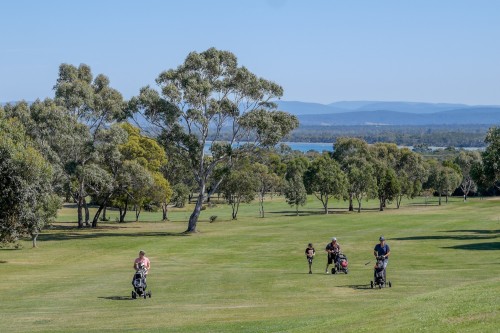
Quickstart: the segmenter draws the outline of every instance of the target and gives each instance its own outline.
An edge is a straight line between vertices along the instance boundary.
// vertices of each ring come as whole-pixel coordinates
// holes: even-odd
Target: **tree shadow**
[[[0,259],[0,264],[4,264],[9,262],[2,260],[1,261]]]
[[[440,231],[449,235],[416,236],[395,238],[390,239],[395,240],[446,240],[469,241],[473,240],[478,241],[495,239],[500,237],[500,230],[498,229],[491,230],[485,229],[472,229],[470,230],[462,229],[450,230]],[[493,242],[487,242],[464,244],[442,247],[440,248],[447,249],[470,250],[477,250],[481,251],[488,250],[500,250],[500,242]],[[454,235],[450,233],[466,233],[463,235]]]
[[[95,232],[94,229],[89,229],[85,230],[79,229],[73,229],[73,232],[47,233],[43,233],[38,236],[38,239],[42,241],[61,241],[65,240],[86,239],[91,239],[107,237],[135,237],[133,238],[142,237],[183,237],[190,236],[190,233],[186,233],[182,232],[178,233],[170,232],[139,232],[135,233],[133,232],[129,233],[103,232]]]
[[[349,214],[351,212],[345,211],[336,211],[329,209],[329,210],[328,214],[325,214],[324,210],[316,211],[300,211],[299,209],[298,215],[296,211],[295,210],[279,211],[272,211],[265,214],[278,214],[280,215],[293,217],[296,216],[306,216],[323,215],[327,216],[328,215],[330,215]]]
[[[500,242],[489,242],[485,243],[481,243],[467,244],[444,247],[442,248],[449,249],[470,250],[477,250],[481,251],[486,250],[500,250]]]
[[[134,227],[119,225],[98,225],[98,226],[94,228],[90,227],[78,228],[76,224],[70,225],[56,224],[52,224],[45,229],[43,230],[50,231],[65,231],[72,230],[77,231],[75,230],[83,231],[88,230],[86,231],[95,230],[114,230],[121,229],[140,228],[138,227]]]
[[[104,299],[118,301],[128,301],[135,300],[131,297],[121,296],[107,296],[105,297],[97,297],[100,299]]]
[[[414,236],[406,237],[388,238],[388,240],[410,241],[415,240],[480,240],[498,238],[498,236],[481,236],[469,235],[445,236],[433,235],[431,236]]]
[[[492,230],[472,229],[474,230],[454,230],[442,231],[445,232],[458,232],[465,233],[470,232],[468,233],[485,234],[500,234],[500,229]]]
[[[346,287],[357,290],[363,290],[372,289],[370,284],[355,284],[353,285],[348,285],[338,286],[341,287]]]

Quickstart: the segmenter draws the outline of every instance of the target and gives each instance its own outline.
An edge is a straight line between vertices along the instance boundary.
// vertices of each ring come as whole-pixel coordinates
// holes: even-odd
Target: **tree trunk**
[[[203,206],[204,194],[205,186],[203,185],[198,196],[198,198],[196,202],[195,207],[189,219],[188,226],[187,230],[184,232],[189,233],[194,233],[198,230],[196,230],[197,224],[198,219],[201,212],[202,204]]]
[[[232,220],[237,220],[238,205],[237,204],[233,204],[232,207]]]
[[[82,182],[79,187],[78,191],[75,193],[74,197],[76,204],[77,202],[78,222],[78,228],[83,228],[83,213],[82,211],[84,203],[83,202],[84,197],[83,196],[83,182]]]
[[[136,216],[136,220],[134,221],[138,222],[141,211],[141,208],[136,206],[135,214]]]
[[[380,201],[380,211],[384,211],[385,203],[384,205],[385,200],[381,198],[379,201]]]
[[[324,211],[327,216],[329,212],[328,211],[328,201],[327,201],[323,203]]]
[[[353,211],[354,210],[353,207],[353,197],[352,193],[349,193],[349,211]]]
[[[127,213],[128,203],[128,198],[125,202],[125,205],[123,209],[120,206],[119,211],[119,216],[120,214],[119,222],[121,223],[125,222],[125,217]]]
[[[261,193],[259,200],[260,198],[259,214],[261,218],[264,218],[264,197]]]
[[[168,205],[165,201],[163,204],[162,202],[162,220],[164,221],[168,221]]]
[[[94,216],[92,223],[92,228],[96,228],[98,225],[98,223],[99,217],[101,213],[104,210],[105,204],[104,202],[103,204],[101,204],[97,210],[95,215]]]
[[[361,202],[362,201],[358,200],[358,213],[360,213],[361,207]]]
[[[439,194],[438,198],[439,197],[438,201],[439,203],[439,207],[441,204],[441,193],[439,193]]]
[[[448,202],[448,195],[449,197],[448,192],[445,197],[445,199],[446,205]]]
[[[402,196],[397,196],[396,201],[397,205],[397,209],[401,208],[400,207],[400,205],[402,201]]]
[[[38,232],[34,233],[32,233],[32,247],[35,248],[37,247],[37,243],[35,242],[37,242]]]
[[[90,214],[88,206],[85,198],[83,198],[83,202],[85,213],[85,226],[89,227],[90,226],[89,222],[90,218]]]
[[[78,199],[77,203],[77,207],[78,223],[78,228],[83,228],[83,214],[82,210],[83,206],[80,199],[79,201]]]
[[[105,205],[103,211],[103,218],[102,216],[103,221],[107,221],[106,212],[107,214],[107,205]]]

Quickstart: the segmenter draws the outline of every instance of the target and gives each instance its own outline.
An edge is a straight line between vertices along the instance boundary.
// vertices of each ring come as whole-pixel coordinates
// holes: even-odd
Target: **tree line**
[[[185,232],[195,232],[200,212],[214,194],[220,195],[232,208],[232,217],[236,220],[240,204],[258,198],[261,218],[265,216],[265,196],[283,194],[289,204],[297,208],[305,203],[306,194],[312,194],[320,200],[327,214],[330,198],[346,199],[350,210],[361,210],[363,199],[378,198],[382,211],[390,201],[400,205],[402,197],[413,197],[427,190],[447,198],[459,185],[466,194],[480,187],[499,186],[499,128],[491,128],[486,137],[487,147],[484,152],[462,152],[453,159],[430,159],[408,149],[385,143],[369,144],[363,139],[343,137],[336,140],[333,154],[302,154],[278,143],[299,125],[296,117],[278,110],[274,101],[282,96],[283,90],[278,84],[257,76],[238,64],[236,57],[230,52],[212,48],[200,53],[191,52],[180,66],[160,73],[156,80],[157,87],[145,87],[129,100],[125,100],[119,91],[111,87],[109,79],[103,74],[94,75],[88,65],[60,65],[53,98],[9,104],[0,109],[0,242],[11,242],[30,235],[36,247],[36,237],[45,225],[54,220],[62,200],[74,203],[78,210],[77,227],[97,227],[100,220],[107,220],[106,209],[111,206],[119,211],[119,221],[124,222],[128,212],[133,211],[137,221],[143,210],[162,210],[163,219],[168,219],[168,207],[184,205],[190,196],[195,203]],[[147,128],[134,127],[144,120],[148,122]],[[97,208],[94,215],[90,216],[89,204]]]
[[[484,139],[489,127],[486,125],[479,125],[472,124],[468,125],[440,125],[418,126],[402,125],[360,126],[301,126],[293,131],[287,138],[288,141],[297,142],[335,142],[338,137],[356,137],[362,139],[371,144],[379,142],[391,142],[401,146],[412,146],[421,145],[441,147],[485,147]]]
[[[460,150],[447,151],[446,154],[428,157],[407,148],[399,148],[396,144],[390,143],[369,144],[362,139],[345,137],[336,139],[332,152],[312,152],[304,153],[292,150],[285,146],[267,151],[257,150],[250,156],[237,161],[222,182],[221,193],[225,199],[233,208],[232,218],[236,218],[239,204],[259,198],[261,218],[264,214],[263,201],[264,195],[283,194],[287,202],[298,211],[299,207],[305,204],[307,195],[313,195],[321,202],[325,214],[329,213],[328,205],[331,198],[345,200],[348,210],[360,212],[363,202],[370,199],[378,199],[380,212],[390,203],[394,203],[399,209],[403,198],[413,198],[420,195],[430,196],[437,195],[439,206],[456,192],[464,196],[464,201],[470,194],[483,193],[491,193],[500,188],[498,165],[499,157],[500,128],[493,127],[489,130],[485,140],[488,145],[484,152]]]

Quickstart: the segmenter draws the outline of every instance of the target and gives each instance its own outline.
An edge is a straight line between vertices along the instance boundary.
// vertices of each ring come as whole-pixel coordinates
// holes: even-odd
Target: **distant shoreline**
[[[280,144],[284,144],[288,146],[293,150],[299,151],[304,153],[310,151],[315,151],[320,153],[324,151],[333,152],[333,143],[315,142],[280,142],[277,146]],[[456,147],[457,150],[463,149],[469,151],[483,150],[485,147]],[[441,149],[446,149],[447,147],[428,146],[429,149],[433,151]],[[413,146],[398,145],[399,148],[407,148],[413,150]],[[208,141],[205,145],[205,150],[207,150],[212,141]]]

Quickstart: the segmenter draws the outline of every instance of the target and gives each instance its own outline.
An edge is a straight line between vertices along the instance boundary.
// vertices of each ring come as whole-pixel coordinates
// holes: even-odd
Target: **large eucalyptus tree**
[[[82,64],[77,67],[69,64],[61,64],[59,68],[59,74],[55,87],[55,102],[66,110],[67,114],[80,125],[74,133],[79,134],[72,136],[66,145],[63,162],[69,180],[69,186],[73,199],[77,203],[78,213],[78,226],[83,227],[82,210],[85,206],[85,224],[89,223],[89,215],[85,198],[88,194],[87,183],[89,173],[87,169],[96,158],[96,143],[101,130],[117,119],[122,119],[125,103],[120,92],[110,86],[110,81],[105,75],[99,74],[94,78],[91,69],[88,65]]]
[[[243,141],[251,141],[259,145],[267,146],[274,145],[284,136],[299,125],[295,116],[276,110],[277,106],[273,101],[283,95],[283,88],[275,83],[256,76],[246,68],[238,65],[236,56],[230,52],[211,48],[203,52],[191,52],[180,66],[161,73],[156,80],[159,91],[148,86],[141,89],[139,96],[130,100],[131,111],[144,117],[158,130],[159,138],[167,151],[174,150],[190,163],[190,167],[198,188],[198,195],[195,207],[190,217],[186,232],[196,232],[197,223],[203,203],[207,196],[207,182],[216,168],[222,165],[231,165],[234,146]],[[218,179],[210,188],[211,193],[215,192],[222,179]]]

